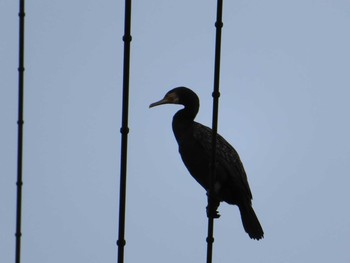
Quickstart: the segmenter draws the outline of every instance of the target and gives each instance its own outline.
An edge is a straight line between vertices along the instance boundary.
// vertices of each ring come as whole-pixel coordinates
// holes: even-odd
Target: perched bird
[[[208,191],[211,172],[210,164],[212,159],[212,129],[194,121],[199,109],[199,98],[193,91],[185,87],[178,87],[171,90],[159,101],[151,104],[149,108],[164,104],[179,104],[185,106],[173,116],[172,128],[178,144],[180,154],[185,165],[190,173],[198,183]],[[217,203],[215,211],[221,201],[227,202],[228,204],[237,205],[239,208],[244,229],[252,239],[259,239],[263,238],[264,234],[263,230],[253,209],[251,204],[252,196],[245,171],[242,163],[237,152],[224,138],[217,134],[216,151],[216,175],[214,185],[214,192],[209,194]],[[215,217],[219,217],[216,211]]]

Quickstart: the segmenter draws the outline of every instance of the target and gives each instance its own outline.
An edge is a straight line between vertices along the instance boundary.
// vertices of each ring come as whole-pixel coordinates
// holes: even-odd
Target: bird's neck
[[[178,142],[182,140],[182,137],[187,135],[191,132],[194,121],[195,115],[196,117],[197,112],[191,112],[184,108],[176,113],[173,118],[172,126],[174,134]]]

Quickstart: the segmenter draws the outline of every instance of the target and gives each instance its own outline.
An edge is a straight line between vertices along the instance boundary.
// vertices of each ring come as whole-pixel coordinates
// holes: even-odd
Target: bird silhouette
[[[163,99],[151,104],[150,108],[156,106],[166,104],[179,104],[185,106],[174,115],[172,123],[172,128],[179,147],[179,152],[183,161],[189,172],[194,178],[204,189],[208,191],[211,173],[212,147],[212,129],[194,121],[199,109],[199,98],[191,89],[184,87],[178,87],[167,92]],[[214,211],[218,207],[221,201],[227,202],[228,204],[237,205],[239,208],[244,229],[252,239],[260,239],[264,237],[264,232],[252,207],[252,195],[244,168],[237,151],[221,136],[217,133],[216,150],[215,180],[213,192],[209,196],[215,206]],[[218,212],[208,211],[208,206],[206,211],[214,217],[219,217]]]

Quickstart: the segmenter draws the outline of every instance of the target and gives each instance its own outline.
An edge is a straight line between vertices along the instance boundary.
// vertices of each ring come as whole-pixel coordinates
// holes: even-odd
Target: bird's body
[[[194,121],[199,109],[199,100],[196,94],[190,89],[183,87],[178,87],[168,92],[163,99],[158,102],[151,104],[150,107],[168,103],[175,104],[181,104],[185,106],[174,115],[172,125],[173,131],[179,146],[179,152],[184,163],[190,173],[203,188],[209,191],[209,181],[211,173],[212,147],[212,129]],[[239,206],[240,211],[244,228],[251,238],[260,240],[263,236],[263,231],[259,222],[251,205],[252,196],[245,171],[242,163],[237,152],[223,137],[218,134],[216,144],[216,174],[212,196],[219,202],[224,201],[230,204]]]

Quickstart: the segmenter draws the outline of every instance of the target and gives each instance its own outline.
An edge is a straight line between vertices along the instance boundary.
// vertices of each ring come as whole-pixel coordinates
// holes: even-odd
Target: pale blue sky
[[[341,0],[251,1],[224,1],[221,84],[219,131],[238,151],[245,166],[254,198],[253,206],[265,230],[265,238],[259,242],[251,240],[243,229],[237,207],[222,204],[220,208],[221,218],[215,221],[214,262],[259,262],[264,263],[349,262],[350,226],[349,194],[350,148],[349,136],[350,2]],[[37,0],[26,3],[25,97],[23,215],[22,262],[116,262],[118,214],[121,107],[124,1],[49,1]],[[200,97],[202,106],[196,120],[210,126],[211,121],[216,1],[155,1],[133,1],[130,100],[130,120],[125,262],[205,262],[207,218],[205,213],[206,199],[205,191],[193,180],[182,163],[171,128],[172,116],[180,107],[170,106],[148,109],[149,104],[163,97],[168,90],[181,85],[191,87]],[[1,123],[0,150],[0,262],[13,262],[15,243],[16,146],[17,136],[18,2],[9,0],[0,0],[0,119]]]

